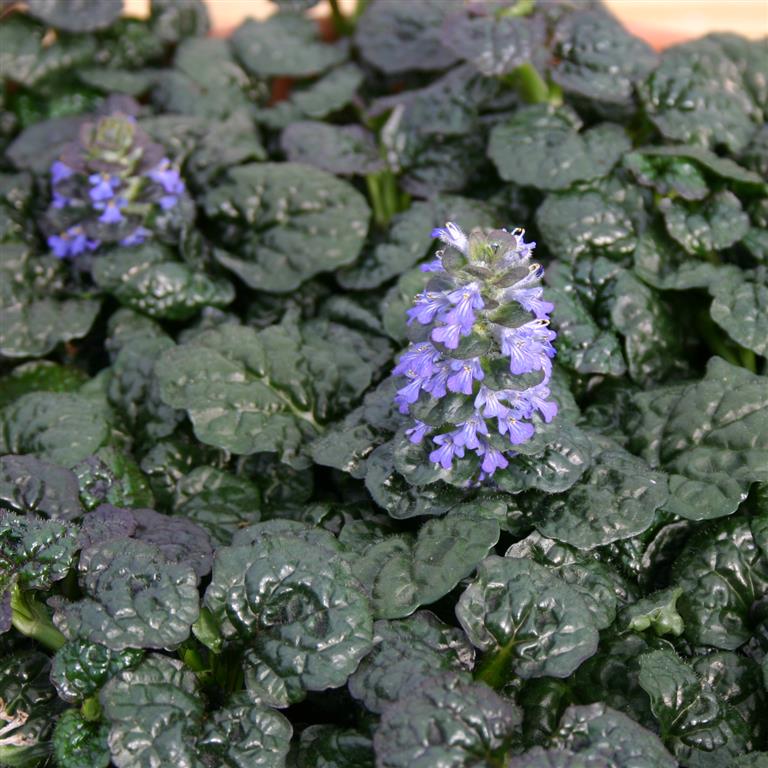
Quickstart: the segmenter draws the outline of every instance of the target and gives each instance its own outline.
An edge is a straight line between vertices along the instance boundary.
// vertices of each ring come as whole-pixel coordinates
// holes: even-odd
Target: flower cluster
[[[446,247],[421,269],[434,275],[407,314],[413,340],[392,372],[407,379],[394,398],[401,412],[413,415],[415,424],[405,432],[412,443],[420,443],[429,435],[432,446],[428,459],[447,470],[468,452],[474,452],[479,463],[481,480],[508,466],[508,459],[515,454],[515,447],[531,439],[535,430],[532,420],[535,413],[549,423],[557,413],[557,404],[549,399],[555,334],[549,327],[549,315],[554,305],[542,299],[542,267],[530,260],[536,243],[525,243],[523,230],[475,230],[468,236],[452,222],[432,232]]]
[[[151,227],[158,217],[176,207],[185,192],[184,182],[159,145],[153,143],[137,124],[132,115],[118,112],[83,126],[79,140],[67,146],[50,168],[52,200],[46,219],[46,227],[50,232],[47,241],[53,255],[61,259],[74,257],[96,250],[103,243],[117,243],[124,246],[139,245],[153,234]]]

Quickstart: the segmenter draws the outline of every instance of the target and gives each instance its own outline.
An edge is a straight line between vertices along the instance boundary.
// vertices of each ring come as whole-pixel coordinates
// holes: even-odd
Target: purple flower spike
[[[535,243],[525,243],[522,228],[500,238],[498,231],[473,230],[471,251],[468,237],[451,222],[433,231],[433,236],[464,254],[465,259],[443,260],[439,249],[433,261],[421,266],[422,271],[440,271],[442,276],[430,282],[430,290],[420,293],[407,313],[409,325],[418,320],[429,340],[414,341],[400,357],[392,373],[409,379],[394,397],[401,413],[413,414],[412,406],[427,393],[421,404],[429,410],[431,423],[444,423],[440,434],[431,435],[432,428],[416,418],[405,434],[412,443],[420,444],[428,436],[425,458],[447,470],[468,451],[474,453],[476,463],[464,463],[460,470],[463,483],[468,469],[476,468],[470,486],[491,478],[496,471],[505,469],[516,454],[515,447],[532,439],[538,423],[554,419],[558,405],[548,397],[556,333],[548,327],[553,305],[543,298],[541,265],[530,262]],[[529,321],[515,328],[505,325],[510,315],[503,306],[513,302],[529,314]],[[458,349],[464,336],[476,356],[463,359],[448,351]],[[540,371],[540,384],[526,387],[519,376]],[[511,286],[509,275],[522,274]],[[451,393],[448,403],[437,402]]]
[[[56,186],[61,181],[70,177],[74,174],[74,170],[62,162],[60,161],[55,161],[52,165],[50,170],[52,186]]]
[[[448,222],[444,228],[436,228],[432,230],[431,235],[432,237],[440,240],[444,243],[455,248],[461,252],[466,253],[468,246],[468,238],[460,228],[452,222]]]
[[[474,380],[480,381],[485,377],[480,363],[479,358],[473,358],[469,360],[455,360],[451,362],[450,367],[455,373],[448,378],[447,384],[448,391],[472,395]]]
[[[451,434],[441,434],[433,438],[433,442],[440,447],[431,452],[429,456],[430,461],[440,464],[443,469],[447,470],[451,468],[454,456],[461,458],[464,456],[464,447],[455,444]]]

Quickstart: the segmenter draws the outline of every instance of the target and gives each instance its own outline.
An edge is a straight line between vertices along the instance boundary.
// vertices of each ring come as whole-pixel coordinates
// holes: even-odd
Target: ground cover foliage
[[[251,768],[429,768],[440,766],[750,768],[768,765],[768,128],[768,53],[764,44],[721,33],[655,53],[593,2],[375,0],[355,19],[335,18],[338,36],[328,43],[302,13],[311,2],[287,0],[268,22],[246,21],[227,40],[210,38],[204,7],[195,0],[153,0],[148,20],[121,18],[118,0],[31,0],[0,20],[0,521],[0,765],[72,768]],[[432,230],[451,221],[464,229],[524,227],[543,267],[557,352],[549,386],[559,412],[549,423],[535,415],[536,435],[485,483],[428,460],[403,436],[411,421],[393,401],[404,380],[391,372],[410,339],[405,312],[432,276],[418,268],[435,254]]]

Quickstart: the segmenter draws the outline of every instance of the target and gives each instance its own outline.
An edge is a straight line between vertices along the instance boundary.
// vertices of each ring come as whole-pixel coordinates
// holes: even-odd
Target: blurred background
[[[659,48],[716,31],[732,31],[754,39],[768,35],[768,0],[604,0],[605,5],[633,32]],[[246,17],[264,18],[274,12],[275,6],[268,0],[206,0],[214,28],[218,34],[225,34]],[[147,13],[149,0],[125,0],[128,14],[141,16]],[[329,14],[327,2],[323,2],[313,9],[312,15],[321,17]],[[356,0],[340,0],[340,6],[348,12],[355,8]],[[418,2],[418,0],[384,0],[388,2]]]

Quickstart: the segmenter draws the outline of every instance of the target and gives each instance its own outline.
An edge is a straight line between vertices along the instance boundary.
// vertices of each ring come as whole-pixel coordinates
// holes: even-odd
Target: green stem
[[[503,78],[515,88],[522,99],[529,103],[545,103],[550,101],[552,95],[546,82],[531,63],[528,62],[518,67],[512,72]]]
[[[388,222],[387,216],[380,183],[380,174],[369,174],[365,177],[370,201],[373,209],[374,222],[383,228]]]
[[[515,645],[514,639],[512,639],[494,653],[483,657],[474,675],[475,679],[484,682],[491,687],[498,690],[508,681],[507,671],[509,667],[509,658]]]
[[[757,373],[757,363],[755,353],[751,350],[743,347],[739,347],[739,356],[741,360],[741,365],[753,373]]]
[[[204,672],[208,670],[208,665],[205,664],[197,649],[183,645],[178,652],[180,658],[189,669],[196,673]]]
[[[344,15],[339,7],[338,0],[329,0],[331,12],[332,22],[335,30],[338,35],[342,36],[350,34],[352,32],[352,28],[348,20]]]
[[[726,344],[718,328],[711,319],[707,311],[701,311],[698,316],[697,329],[713,353],[718,355],[727,361],[734,365],[738,366],[742,363],[737,356]]]
[[[23,592],[16,583],[13,588],[11,595],[12,625],[22,634],[35,640],[52,651],[56,651],[66,643],[66,638],[53,624],[45,607],[30,595]]]

